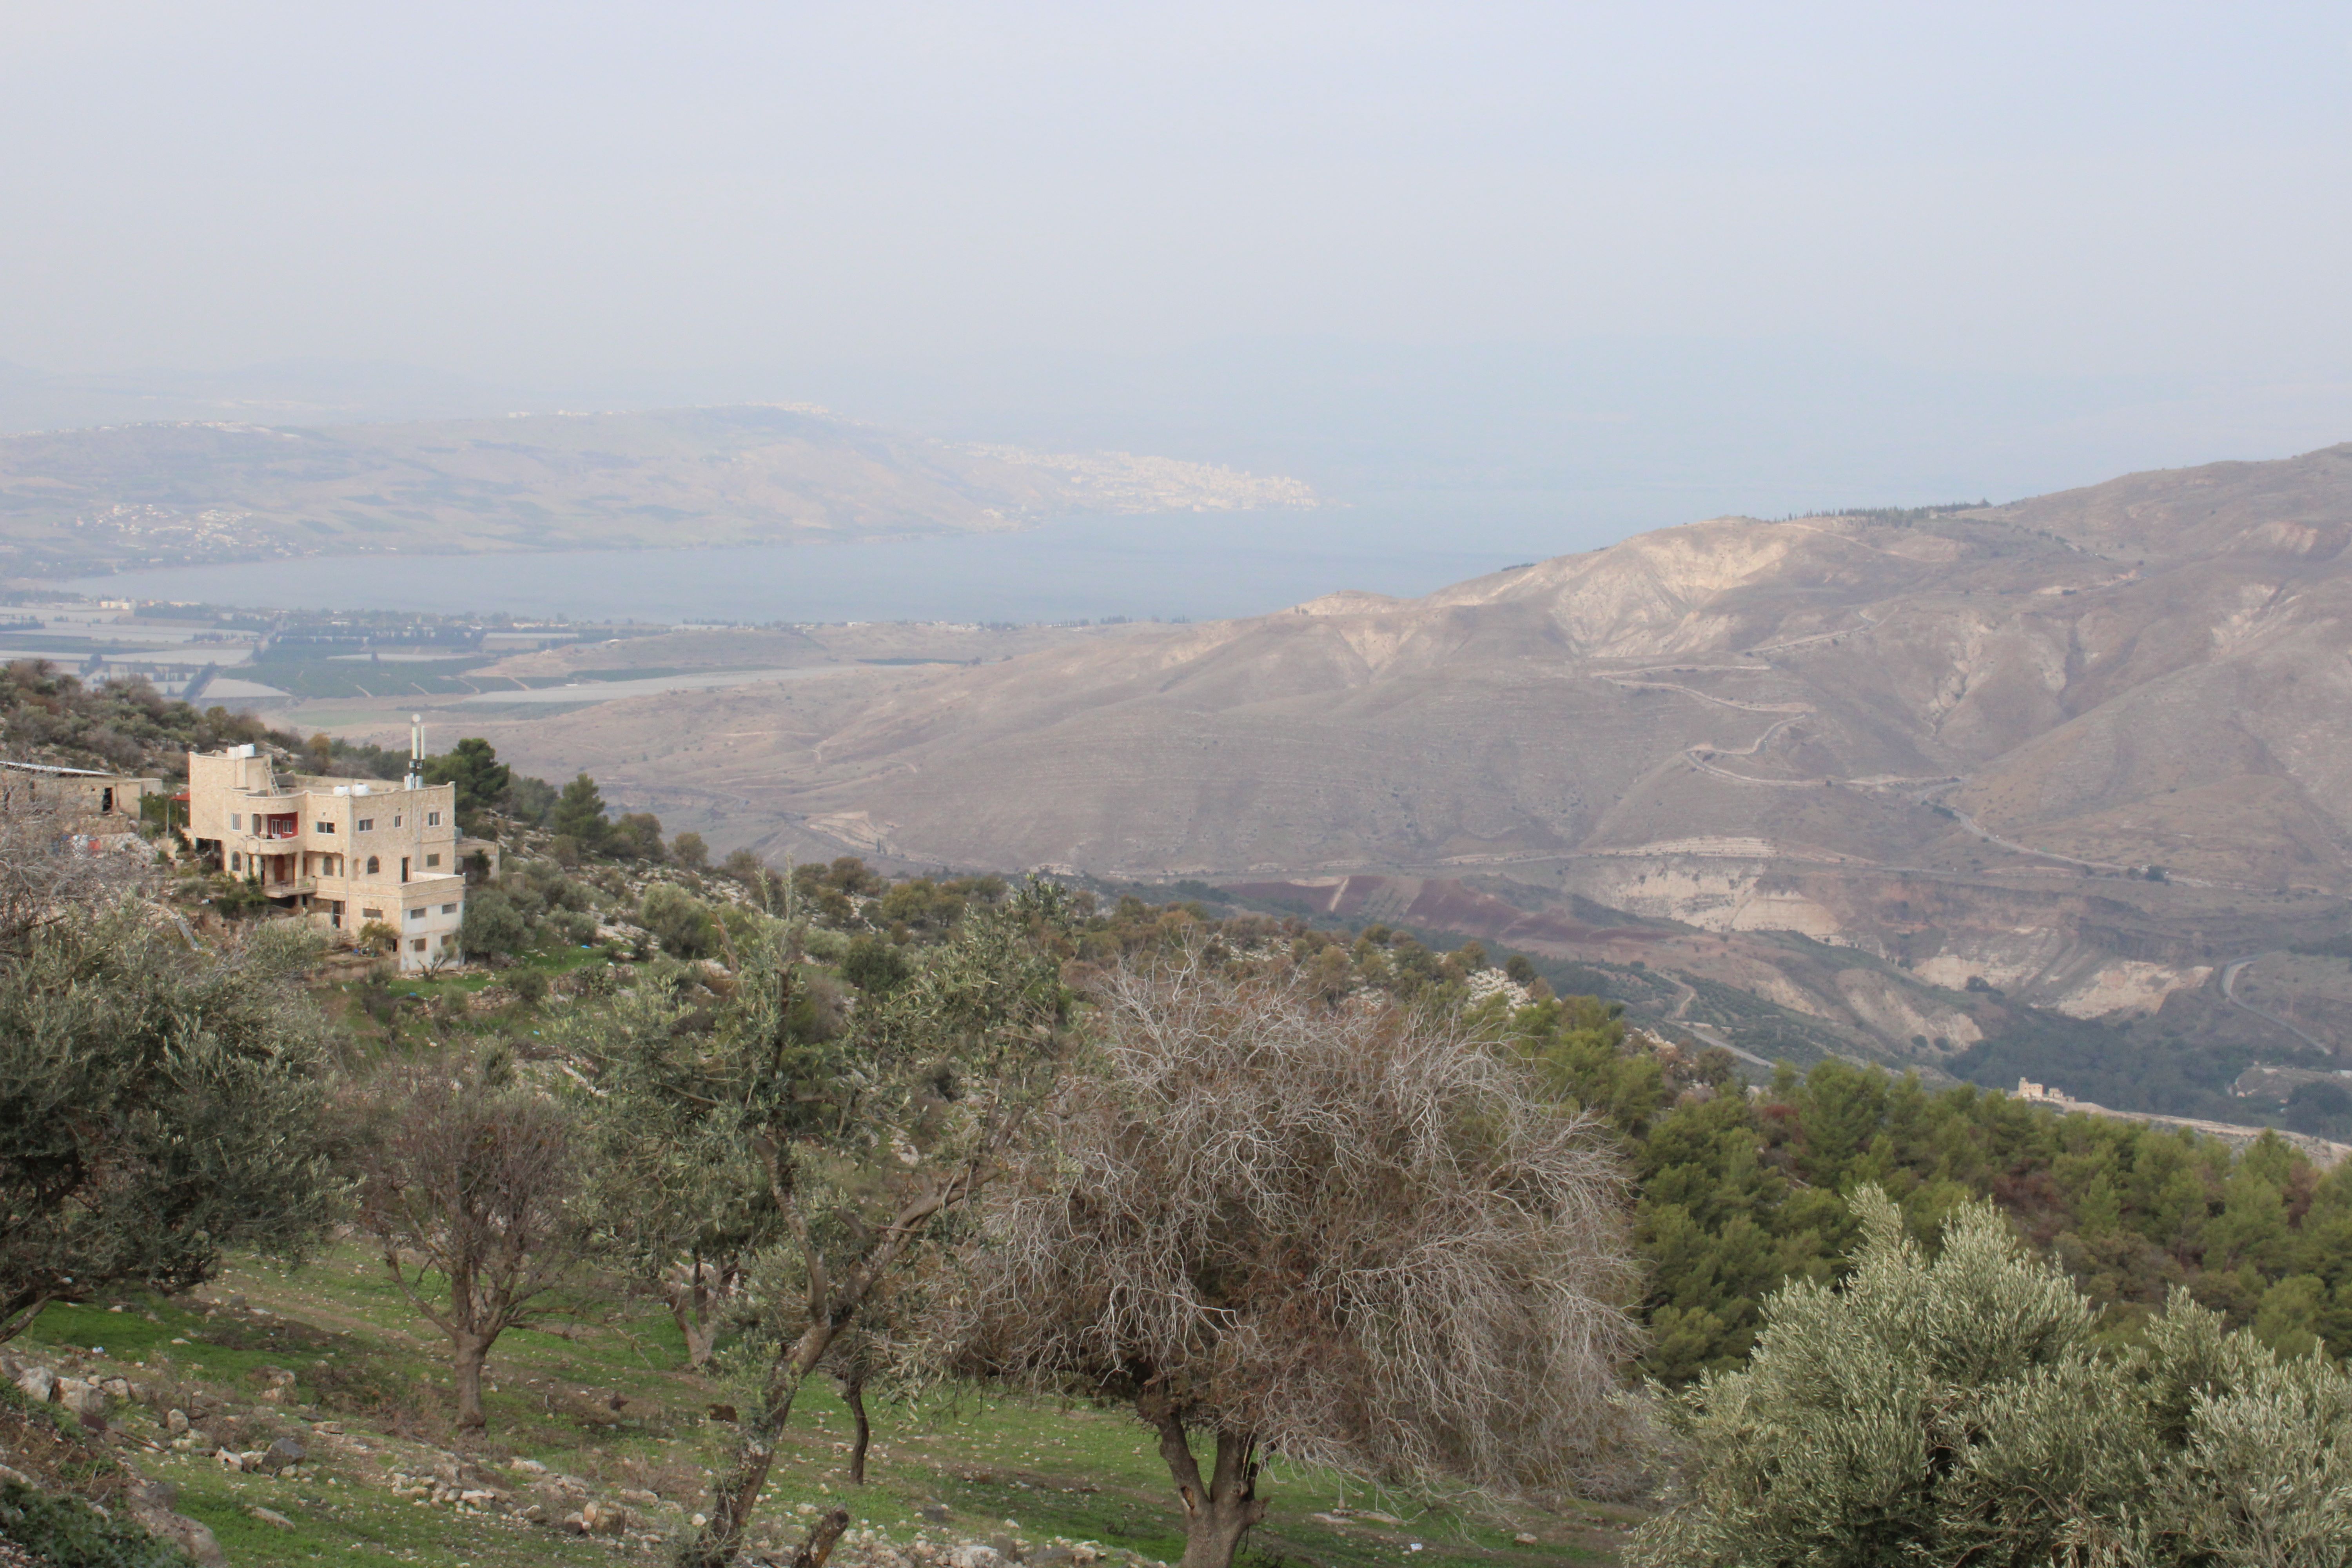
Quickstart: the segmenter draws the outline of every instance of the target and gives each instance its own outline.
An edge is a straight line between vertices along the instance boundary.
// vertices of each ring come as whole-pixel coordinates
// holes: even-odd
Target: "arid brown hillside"
[[[2213,990],[2229,959],[2341,930],[2352,873],[2352,446],[2284,461],[2137,476],[2089,489],[1985,510],[1693,523],[1401,602],[1345,592],[1260,619],[1105,634],[982,667],[606,705],[511,737],[528,753],[585,760],[621,790],[712,821],[767,823],[777,843],[831,844],[961,866],[1063,866],[1106,876],[1335,885],[1340,878],[1502,879],[1507,905],[1590,903],[1735,938],[1806,939],[1872,956],[1870,989],[1906,992],[1902,1005],[1844,995],[1834,966],[1758,960],[1787,979],[1773,1001],[1860,1030],[1893,1049],[1967,1033],[1916,1024],[1960,1005],[1969,981],[2084,1017],[2152,1013],[2174,994]],[[1525,946],[1578,952],[1579,938],[1527,928]]]

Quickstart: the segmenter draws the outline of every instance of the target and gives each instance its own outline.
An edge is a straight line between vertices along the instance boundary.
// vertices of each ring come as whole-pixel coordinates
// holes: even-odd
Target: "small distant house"
[[[254,881],[265,896],[352,942],[371,923],[396,932],[400,968],[410,971],[460,961],[465,894],[464,861],[477,854],[494,869],[499,850],[495,843],[461,837],[456,825],[455,785],[353,780],[281,773],[250,743],[188,756],[188,831],[199,852],[216,857],[225,872]]]
[[[145,796],[163,793],[162,779],[13,761],[0,761],[0,814],[45,812],[55,820],[58,831],[89,841],[90,848],[114,847],[135,837]]]

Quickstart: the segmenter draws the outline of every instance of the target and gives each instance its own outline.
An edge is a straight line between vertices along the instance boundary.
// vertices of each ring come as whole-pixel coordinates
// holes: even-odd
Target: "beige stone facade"
[[[267,896],[308,915],[346,941],[357,941],[365,926],[381,923],[397,932],[399,964],[407,971],[460,962],[465,889],[462,859],[478,853],[496,868],[496,845],[460,837],[456,825],[455,785],[418,785],[277,773],[270,759],[247,745],[189,756],[188,831],[201,851],[217,854],[225,872],[255,880]]]
[[[106,841],[135,837],[145,796],[162,794],[162,779],[10,761],[0,761],[0,813],[47,813],[60,831],[86,839]]]

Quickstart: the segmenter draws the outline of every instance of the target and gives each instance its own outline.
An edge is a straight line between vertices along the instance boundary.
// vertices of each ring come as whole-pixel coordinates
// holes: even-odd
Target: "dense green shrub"
[[[232,1246],[298,1252],[323,1230],[335,1198],[322,1124],[324,1059],[317,1014],[298,984],[316,952],[314,938],[286,924],[267,925],[225,951],[197,955],[146,906],[128,899],[0,930],[0,1340],[23,1331],[50,1300],[76,1300],[131,1282],[178,1292],[210,1279]]]
[[[13,1481],[0,1482],[0,1538],[16,1544],[56,1568],[191,1568],[191,1559],[175,1544],[157,1539],[130,1521],[103,1515],[79,1498],[47,1495]]]
[[[1669,1384],[1738,1365],[1754,1341],[1764,1297],[1788,1279],[1833,1279],[1857,1237],[1840,1194],[1876,1182],[1897,1201],[1916,1236],[1927,1240],[1962,1202],[1991,1196],[2032,1245],[2060,1260],[2102,1309],[2102,1331],[2120,1334],[2159,1309],[2176,1286],[2290,1356],[2320,1343],[2338,1356],[2352,1352],[2352,1162],[2326,1172],[2275,1137],[2243,1151],[2183,1131],[2074,1114],[1970,1088],[1931,1092],[1915,1079],[1831,1060],[1801,1076],[1788,1069],[1753,1098],[1736,1081],[1728,1055],[1654,1049],[1591,999],[1568,998],[1520,1012],[1517,1026],[1563,1100],[1603,1115],[1622,1139],[1637,1187],[1636,1236],[1653,1270],[1643,1309],[1653,1333],[1646,1370]]]
[[[604,841],[604,852],[615,858],[659,863],[667,858],[658,817],[650,813],[628,813],[612,823]]]
[[[684,959],[701,959],[715,956],[722,946],[719,925],[709,907],[671,883],[657,883],[647,889],[640,903],[639,921],[657,939],[665,954]]]
[[[2095,1307],[2055,1266],[2029,1258],[1993,1204],[1964,1204],[1945,1223],[1941,1252],[1930,1258],[1882,1190],[1865,1185],[1853,1203],[1864,1237],[1851,1279],[1838,1288],[1800,1279],[1771,1298],[1748,1368],[1707,1376],[1665,1406],[1681,1462],[1670,1509],[1639,1531],[1630,1561],[1655,1568],[1801,1563],[1824,1568],[1877,1568],[1895,1563],[2108,1563],[2143,1568],[2233,1563],[2344,1563],[2352,1546],[2352,1378],[2317,1356],[2286,1360],[2179,1292],[2128,1350],[2101,1345]]]
[[[531,931],[516,900],[497,888],[485,888],[473,890],[466,900],[462,932],[463,951],[469,959],[511,958],[524,951],[530,944]]]
[[[860,935],[850,942],[840,961],[841,974],[861,990],[874,994],[889,991],[905,982],[912,968],[905,953],[896,945],[870,935]]]

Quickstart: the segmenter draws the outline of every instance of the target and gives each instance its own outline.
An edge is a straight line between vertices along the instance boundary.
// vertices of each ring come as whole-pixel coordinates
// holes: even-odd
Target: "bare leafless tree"
[[[1582,1120],[1561,1113],[1531,1087],[1509,1055],[1452,1023],[1378,1001],[1332,1007],[1306,984],[1234,977],[1195,955],[1111,974],[1099,986],[1100,1071],[1073,1086],[1020,1170],[990,1189],[959,1321],[943,1330],[964,1373],[1131,1405],[1156,1429],[1186,1513],[1185,1568],[1224,1568],[1266,1507],[1256,1488],[1261,1458],[1271,1455],[1406,1484],[1446,1481],[1523,1495],[1563,1491],[1601,1463],[1617,1419],[1612,1397],[1633,1344],[1620,1174]],[[1192,1449],[1196,1433],[1214,1442],[1208,1475]]]
[[[480,1395],[487,1356],[501,1332],[558,1306],[553,1294],[583,1257],[591,1235],[574,1204],[581,1184],[572,1118],[555,1100],[491,1071],[428,1064],[392,1078],[380,1143],[369,1149],[362,1186],[362,1223],[381,1247],[385,1268],[404,1297],[451,1342],[460,1431],[478,1434],[488,1424]]]
[[[83,920],[92,910],[152,891],[155,879],[151,847],[135,837],[89,841],[74,835],[72,816],[56,800],[34,793],[39,781],[11,773],[0,774],[0,955],[21,955],[37,931],[58,921]]]

